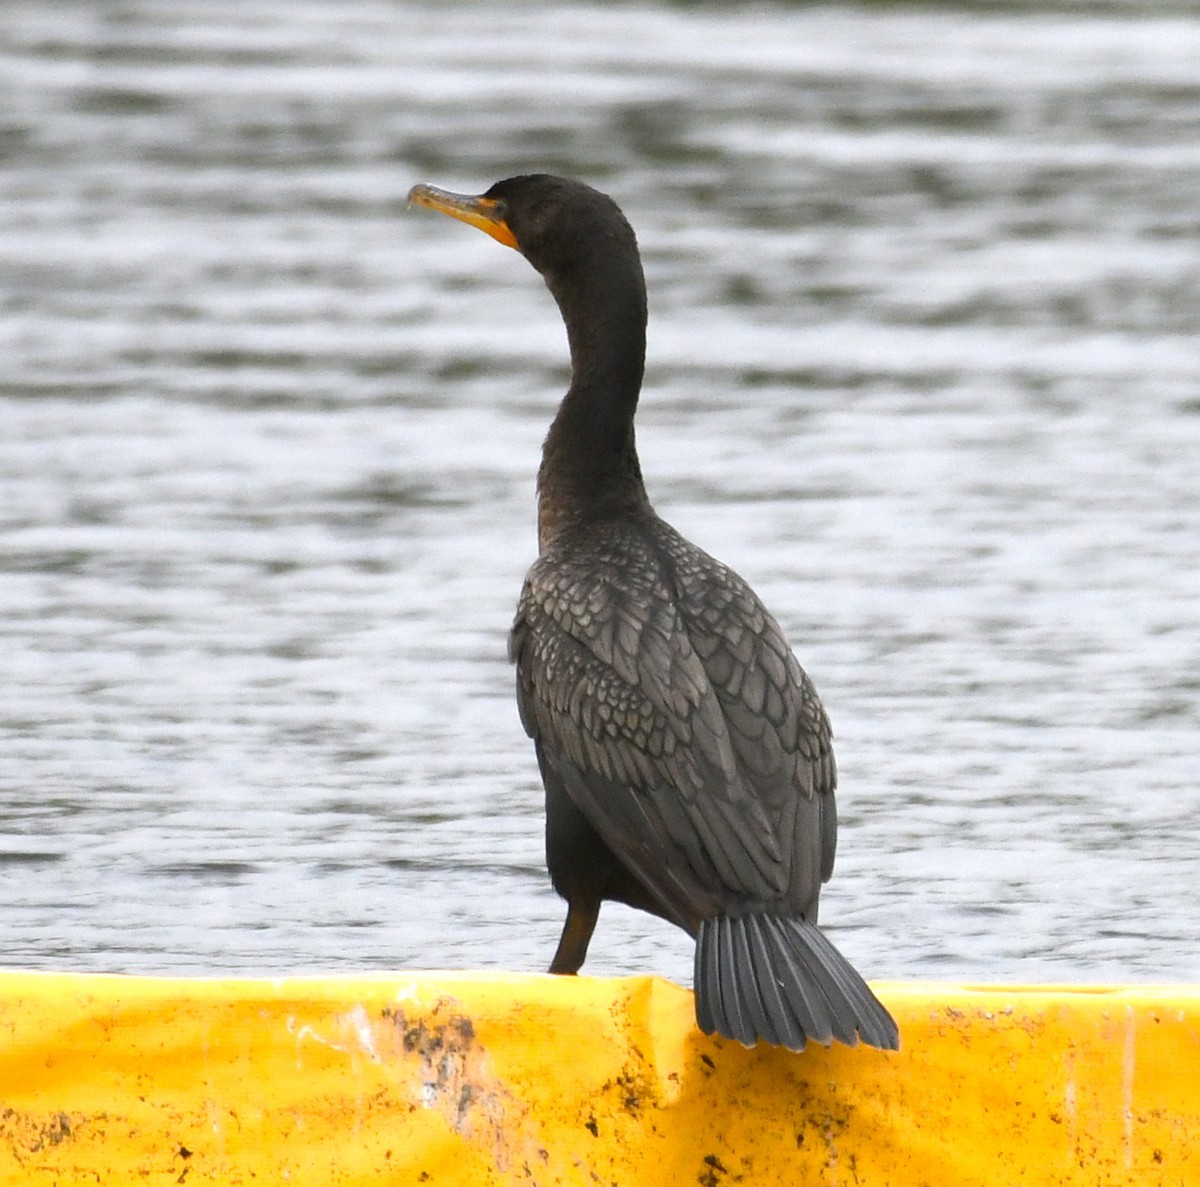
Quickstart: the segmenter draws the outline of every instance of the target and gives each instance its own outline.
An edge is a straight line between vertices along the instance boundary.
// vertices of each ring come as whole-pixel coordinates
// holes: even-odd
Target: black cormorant
[[[831,874],[836,844],[835,765],[827,714],[774,619],[743,579],[683,538],[654,512],[647,498],[635,445],[634,418],[645,366],[646,289],[634,232],[612,199],[579,182],[546,174],[501,180],[477,198],[415,185],[408,199],[478,227],[521,253],[540,272],[561,310],[570,343],[572,380],[547,436],[537,482],[539,554],[525,582],[510,640],[521,720],[534,743],[546,794],[546,852],[552,884],[569,908],[550,972],[572,975],[582,966],[603,899],[624,902],[669,920],[694,936],[696,1011],[699,1026],[751,1046],[758,1040],[799,1050],[809,1040],[897,1048],[898,1027],[864,981],[816,926],[820,887]]]

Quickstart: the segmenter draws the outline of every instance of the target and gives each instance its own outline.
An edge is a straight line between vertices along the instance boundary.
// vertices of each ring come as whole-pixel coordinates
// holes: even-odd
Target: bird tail
[[[763,915],[736,917],[722,916],[701,921],[695,956],[696,1013],[699,1026],[707,1034],[717,1033],[752,1047],[757,1040],[799,1051],[811,1040],[827,1045],[834,1039],[851,1046],[859,1042],[888,1051],[900,1048],[897,1024],[851,965],[815,925],[803,919]]]

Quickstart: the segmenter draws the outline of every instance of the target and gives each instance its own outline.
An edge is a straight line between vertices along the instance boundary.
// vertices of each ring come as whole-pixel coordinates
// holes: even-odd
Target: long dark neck
[[[546,437],[538,480],[538,520],[540,545],[543,549],[558,532],[576,523],[646,508],[647,501],[635,445],[634,416],[643,376],[646,327],[645,286],[637,256],[604,260],[572,277],[546,277],[567,326],[572,365],[572,382]]]

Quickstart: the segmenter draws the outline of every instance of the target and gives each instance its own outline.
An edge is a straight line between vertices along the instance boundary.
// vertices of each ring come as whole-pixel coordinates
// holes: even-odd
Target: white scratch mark
[[[375,1036],[368,1013],[364,1006],[359,1004],[339,1020],[347,1025],[352,1029],[361,1051],[367,1055],[372,1062],[379,1063],[380,1059],[375,1044]]]
[[[1122,1100],[1123,1110],[1125,1162],[1127,1167],[1133,1167],[1133,1125],[1134,1121],[1133,1104],[1134,1079],[1136,1056],[1136,1015],[1132,1006],[1127,1006],[1122,1079]]]
[[[287,1017],[286,1025],[288,1032],[295,1035],[298,1061],[301,1047],[307,1040],[346,1055],[364,1054],[373,1062],[381,1062],[375,1044],[375,1038],[366,1009],[361,1004],[335,1019],[340,1028],[349,1029],[355,1042],[351,1045],[329,1039],[309,1024],[305,1024],[297,1029],[295,1017]]]
[[[1078,1158],[1077,1123],[1077,1092],[1075,1074],[1075,1055],[1074,1050],[1069,1048],[1066,1054],[1066,1078],[1064,1088],[1064,1109],[1067,1121],[1067,1135],[1069,1147]]]

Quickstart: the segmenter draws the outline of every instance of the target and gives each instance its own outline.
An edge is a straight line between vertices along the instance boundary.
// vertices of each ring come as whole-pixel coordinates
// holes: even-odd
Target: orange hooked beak
[[[419,184],[412,187],[408,195],[408,202],[440,212],[484,231],[499,242],[520,251],[518,241],[504,218],[501,204],[494,198],[456,194],[427,184]]]

